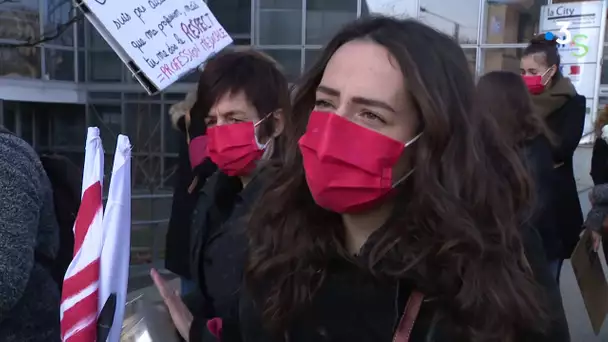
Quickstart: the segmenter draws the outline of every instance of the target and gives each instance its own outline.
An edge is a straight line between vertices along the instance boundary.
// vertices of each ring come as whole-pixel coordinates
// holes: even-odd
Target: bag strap
[[[393,342],[409,342],[411,333],[412,331],[422,303],[424,296],[423,294],[417,291],[413,291],[407,301],[404,312],[402,316],[393,339]]]

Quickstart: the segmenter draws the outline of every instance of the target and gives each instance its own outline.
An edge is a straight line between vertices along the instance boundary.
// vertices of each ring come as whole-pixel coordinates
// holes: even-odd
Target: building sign
[[[542,33],[549,32],[561,39],[570,38],[558,47],[561,58],[561,70],[563,75],[570,78],[579,93],[587,98],[587,111],[584,130],[584,136],[580,143],[589,143],[593,141],[593,125],[597,116],[600,84],[601,68],[603,57],[603,46],[606,21],[606,5],[604,1],[583,1],[585,2],[563,3],[542,6],[541,13],[540,29]],[[563,32],[566,25],[568,32]]]
[[[134,0],[123,1],[111,0],[76,0],[76,4],[127,66],[150,95],[159,92],[196,68],[211,56],[232,43],[231,38],[203,1],[197,0]]]

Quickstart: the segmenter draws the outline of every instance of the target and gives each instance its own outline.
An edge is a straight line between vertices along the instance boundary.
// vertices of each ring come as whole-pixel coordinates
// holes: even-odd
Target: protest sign
[[[75,0],[78,6],[97,30],[119,56],[146,90],[152,94],[164,89],[197,67],[211,56],[232,43],[231,38],[203,1],[196,0]]]

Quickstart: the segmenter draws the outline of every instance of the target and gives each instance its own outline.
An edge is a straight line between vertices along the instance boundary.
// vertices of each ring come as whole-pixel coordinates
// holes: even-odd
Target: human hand
[[[167,307],[173,322],[179,333],[184,340],[188,342],[190,329],[193,320],[193,316],[175,290],[172,290],[168,284],[156,270],[152,268],[150,274],[163,300]]]

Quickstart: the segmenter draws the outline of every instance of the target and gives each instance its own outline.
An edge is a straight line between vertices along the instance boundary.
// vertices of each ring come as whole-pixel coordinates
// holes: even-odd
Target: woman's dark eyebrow
[[[368,106],[380,108],[393,112],[396,112],[391,106],[384,102],[377,100],[361,97],[353,97],[352,102],[363,105]],[[337,90],[326,86],[320,85],[317,87],[317,91],[327,94],[327,95],[339,97],[341,93]]]
[[[355,103],[367,106],[373,107],[382,108],[391,112],[395,113],[396,111],[389,105],[384,102],[377,100],[370,99],[361,97],[354,97],[352,100],[353,103]]]
[[[339,97],[340,96],[340,92],[339,91],[329,87],[321,85],[320,84],[317,88],[317,91],[324,93],[331,96],[335,96]]]

